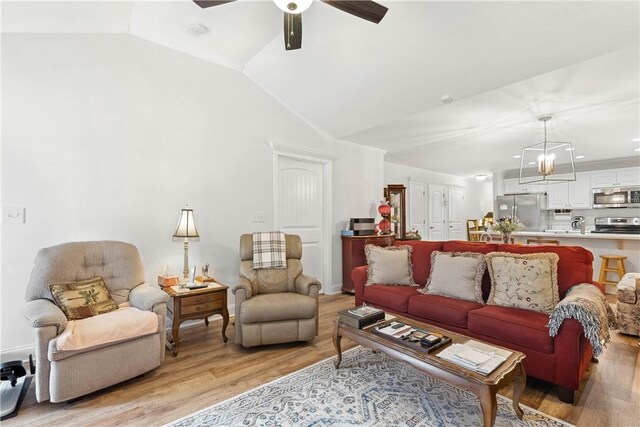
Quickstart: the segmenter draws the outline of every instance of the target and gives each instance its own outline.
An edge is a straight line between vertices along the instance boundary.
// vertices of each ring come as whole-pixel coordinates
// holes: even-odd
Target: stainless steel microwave
[[[640,187],[617,187],[613,188],[601,188],[593,189],[592,208],[617,208],[640,207]]]

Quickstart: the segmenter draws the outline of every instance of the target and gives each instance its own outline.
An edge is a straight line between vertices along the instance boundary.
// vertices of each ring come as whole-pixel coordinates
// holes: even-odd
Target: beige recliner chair
[[[165,355],[165,325],[167,293],[145,284],[144,270],[137,248],[131,244],[113,241],[67,243],[43,249],[38,252],[25,296],[27,301],[23,314],[36,331],[35,353],[36,369],[36,397],[39,402],[49,400],[54,403],[73,399],[137,376],[159,366]],[[116,304],[127,302],[138,309],[156,312],[158,319],[157,332],[119,341],[95,346],[80,350],[66,351],[58,350],[56,340],[67,326],[67,317],[54,302],[49,288],[51,284],[74,282],[101,276]]]
[[[286,249],[287,267],[283,269],[252,269],[253,249],[252,234],[243,234],[240,240],[240,282],[233,290],[235,297],[235,343],[248,347],[269,344],[313,340],[318,331],[318,295],[321,285],[317,279],[304,275],[301,262],[302,246],[300,237],[296,235],[286,235]]]

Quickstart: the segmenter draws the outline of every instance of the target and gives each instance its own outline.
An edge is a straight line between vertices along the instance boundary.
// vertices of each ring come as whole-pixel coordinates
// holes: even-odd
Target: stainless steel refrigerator
[[[497,197],[494,208],[494,218],[507,217],[515,217],[525,226],[525,230],[532,231],[542,231],[548,228],[548,211],[546,210],[547,194],[519,194],[517,195],[505,195]]]

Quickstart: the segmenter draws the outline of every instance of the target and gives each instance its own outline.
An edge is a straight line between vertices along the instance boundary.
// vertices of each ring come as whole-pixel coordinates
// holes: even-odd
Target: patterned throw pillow
[[[514,307],[550,314],[559,301],[559,294],[557,276],[557,264],[560,257],[554,253],[519,254],[502,252],[493,252],[486,255],[487,264],[491,279],[491,291],[486,304]]]
[[[472,252],[449,252],[433,251],[431,255],[431,271],[425,288],[418,291],[424,294],[433,294],[446,296],[464,300],[475,301],[479,303],[484,304],[482,297],[482,279],[487,267],[484,254]]]
[[[117,310],[118,306],[112,298],[106,285],[101,277],[97,277],[87,280],[69,283],[51,285],[50,290],[54,300],[69,320],[76,320],[91,317],[100,314]]]
[[[411,258],[412,247],[408,245],[382,247],[371,244],[365,245],[365,253],[368,265],[366,286],[377,284],[408,286],[417,286],[413,278],[413,270]]]

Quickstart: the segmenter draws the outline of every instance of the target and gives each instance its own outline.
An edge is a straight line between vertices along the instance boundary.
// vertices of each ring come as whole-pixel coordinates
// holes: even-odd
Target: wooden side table
[[[366,258],[364,248],[365,244],[374,244],[385,247],[393,245],[395,235],[378,235],[356,236],[341,236],[342,242],[342,293],[355,294],[354,285],[351,276],[353,268],[366,264]]]
[[[208,317],[215,314],[220,314],[223,318],[222,332],[223,342],[227,343],[226,331],[229,321],[229,315],[227,305],[227,292],[228,286],[216,282],[211,284],[210,287],[193,290],[176,291],[171,287],[166,287],[162,289],[171,297],[171,302],[167,305],[167,309],[171,312],[173,320],[172,325],[173,356],[177,356],[179,341],[179,328],[181,323],[187,320],[203,319],[207,327],[209,323]]]

